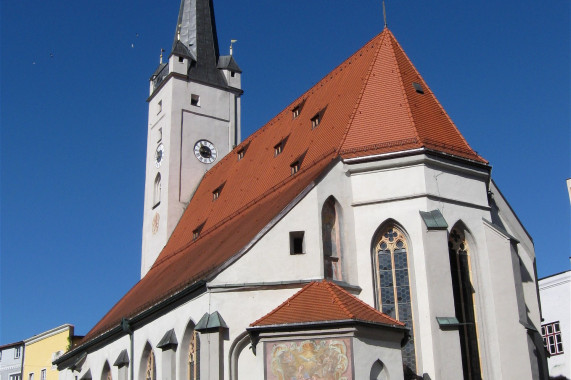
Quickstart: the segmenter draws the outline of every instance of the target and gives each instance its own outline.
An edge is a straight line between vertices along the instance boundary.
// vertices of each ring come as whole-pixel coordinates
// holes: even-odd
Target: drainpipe
[[[130,340],[130,374],[130,380],[134,380],[134,348],[133,331],[131,327],[130,322],[127,318],[122,318],[121,323],[121,327],[124,332],[128,334],[129,334]]]

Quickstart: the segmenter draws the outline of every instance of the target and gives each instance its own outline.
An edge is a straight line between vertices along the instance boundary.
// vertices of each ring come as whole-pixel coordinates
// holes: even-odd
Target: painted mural
[[[350,337],[340,339],[314,339],[295,341],[265,342],[266,380],[353,380],[352,353]]]

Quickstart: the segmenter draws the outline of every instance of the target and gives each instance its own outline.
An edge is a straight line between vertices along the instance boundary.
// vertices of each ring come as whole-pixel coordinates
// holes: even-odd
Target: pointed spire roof
[[[383,159],[379,154],[398,152],[414,154],[424,151],[464,160],[475,165],[486,165],[487,161],[478,155],[467,143],[389,30],[385,30],[375,37],[222,159],[205,174],[167,244],[148,273],[116,304],[86,336],[85,340],[91,339],[116,325],[123,317],[132,317],[178,292],[215,273],[242,254],[260,231],[265,229],[291,204],[337,161],[358,158]],[[212,201],[212,192],[224,183],[224,189],[216,200]],[[282,151],[279,155],[274,155],[274,149],[280,143]],[[200,236],[196,239],[193,232],[202,225]],[[319,124],[313,128],[312,120],[319,115]],[[296,118],[291,114],[294,109],[300,110]],[[297,162],[298,166],[293,176],[292,165]],[[208,0],[195,0],[206,5]],[[418,92],[415,83],[423,93]],[[238,152],[244,155],[238,159]]]
[[[193,80],[219,86],[226,86],[226,82],[223,75],[217,68],[219,52],[214,13],[214,9],[212,0],[181,0],[179,12],[171,54],[192,59],[196,63],[189,69],[189,77]]]
[[[323,280],[319,282],[311,282],[268,314],[249,325],[252,327],[275,326],[293,324],[315,323],[320,322],[356,321],[403,327],[405,324],[373,308],[330,281]]]

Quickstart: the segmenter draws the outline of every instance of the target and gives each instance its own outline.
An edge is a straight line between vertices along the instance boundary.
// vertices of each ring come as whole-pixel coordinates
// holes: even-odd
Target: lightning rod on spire
[[[385,28],[387,28],[387,21],[385,5],[385,1],[383,0],[382,3],[383,11],[384,27]]]
[[[237,42],[237,40],[233,39],[232,38],[229,51],[231,56],[233,55],[233,44]]]

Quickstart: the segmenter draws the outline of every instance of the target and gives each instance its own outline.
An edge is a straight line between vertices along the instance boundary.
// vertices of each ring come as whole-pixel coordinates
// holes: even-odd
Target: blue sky
[[[65,1],[59,0],[8,0],[0,2],[1,54],[0,66],[1,177],[0,344],[21,340],[66,322],[76,325],[76,334],[85,334],[139,278],[147,121],[148,79],[158,64],[160,48],[170,49],[180,0]],[[505,0],[496,2],[420,1],[387,1],[388,25],[471,146],[492,163],[492,176],[535,241],[539,277],[570,269],[570,203],[564,180],[570,176],[570,1]],[[238,39],[233,53],[243,72],[242,124],[244,137],[249,135],[383,29],[381,0],[342,1],[338,0],[242,1],[214,0],[221,53],[227,54],[230,39]]]

